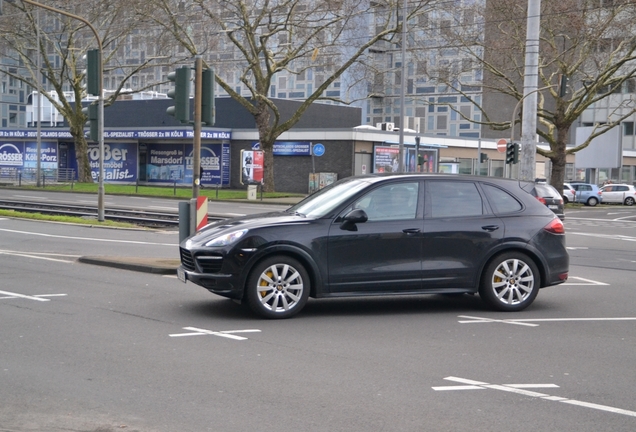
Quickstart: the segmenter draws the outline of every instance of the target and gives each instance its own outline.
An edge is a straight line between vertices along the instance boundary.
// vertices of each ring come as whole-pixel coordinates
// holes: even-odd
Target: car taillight
[[[564,234],[565,232],[564,224],[562,222],[559,218],[554,218],[553,220],[544,227],[544,230],[554,234]]]
[[[536,197],[538,201],[539,201],[544,205],[546,205],[546,200],[542,197]]]

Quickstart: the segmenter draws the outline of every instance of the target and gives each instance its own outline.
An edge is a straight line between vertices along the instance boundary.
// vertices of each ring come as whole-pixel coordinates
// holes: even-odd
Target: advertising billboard
[[[263,183],[264,176],[264,172],[263,168],[264,164],[264,155],[263,151],[257,150],[241,150],[241,184],[246,184]]]
[[[108,143],[104,143],[104,181],[113,182],[135,182],[137,179],[137,143],[121,143],[112,142]],[[99,145],[91,142],[88,146],[88,152],[91,174],[94,181],[98,181],[99,171]]]

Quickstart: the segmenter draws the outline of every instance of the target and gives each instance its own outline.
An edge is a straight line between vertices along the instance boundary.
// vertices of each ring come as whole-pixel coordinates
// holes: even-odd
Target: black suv
[[[496,310],[519,311],[530,305],[541,288],[562,283],[568,278],[569,258],[566,250],[563,222],[532,195],[537,188],[536,183],[497,178],[433,174],[391,174],[345,178],[317,192],[286,211],[249,216],[212,223],[180,244],[181,265],[178,270],[179,279],[197,284],[216,294],[247,303],[255,313],[268,318],[286,318],[298,313],[310,297],[319,298],[349,296],[460,293],[477,293]]]

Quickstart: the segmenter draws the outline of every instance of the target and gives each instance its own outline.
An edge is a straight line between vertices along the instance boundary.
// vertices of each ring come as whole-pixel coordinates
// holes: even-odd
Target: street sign
[[[324,155],[325,151],[325,148],[323,144],[318,143],[313,146],[313,154],[316,156],[320,156]]]
[[[506,151],[508,140],[502,138],[497,141],[497,150],[501,153],[505,153]]]

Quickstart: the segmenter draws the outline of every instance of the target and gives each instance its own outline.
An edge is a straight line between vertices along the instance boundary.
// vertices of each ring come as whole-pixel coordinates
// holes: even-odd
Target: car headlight
[[[225,246],[231,244],[235,242],[245,235],[249,231],[246,229],[242,229],[244,230],[235,231],[215,238],[207,242],[205,246],[217,247],[221,246]]]

